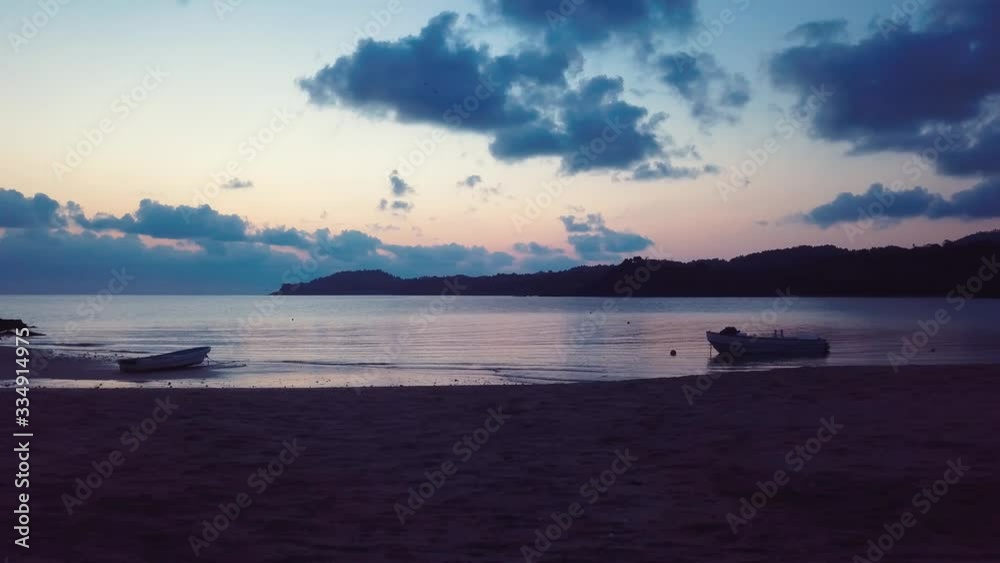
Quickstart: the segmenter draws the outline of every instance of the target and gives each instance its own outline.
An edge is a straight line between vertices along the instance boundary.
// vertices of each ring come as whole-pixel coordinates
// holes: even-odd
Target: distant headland
[[[490,276],[435,276],[405,279],[379,270],[344,271],[299,284],[285,284],[272,295],[437,295],[443,291],[472,296],[596,296],[681,297],[772,296],[779,290],[805,296],[944,296],[953,291],[970,291],[977,297],[1000,297],[997,255],[1000,251],[1000,230],[976,233],[960,240],[910,248],[892,247],[852,250],[829,246],[804,246],[754,253],[728,260],[712,259],[683,262],[632,257],[616,265],[581,266],[563,271],[550,271],[526,274],[498,274]]]

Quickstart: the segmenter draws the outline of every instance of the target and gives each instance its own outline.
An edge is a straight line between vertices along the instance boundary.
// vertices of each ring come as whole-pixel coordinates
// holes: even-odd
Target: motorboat
[[[124,372],[145,372],[176,369],[195,366],[203,362],[211,350],[211,347],[197,347],[163,354],[136,358],[118,360],[119,369]]]
[[[773,335],[760,335],[744,333],[733,327],[727,327],[719,332],[706,331],[706,337],[711,346],[721,354],[729,354],[737,358],[748,355],[757,356],[817,356],[829,353],[830,347],[826,339],[813,335],[785,336],[783,331],[774,331]]]

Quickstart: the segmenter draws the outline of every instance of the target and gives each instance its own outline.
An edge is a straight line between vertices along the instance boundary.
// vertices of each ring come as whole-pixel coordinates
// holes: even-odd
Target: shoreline
[[[681,380],[705,378],[711,381],[744,375],[795,371],[814,372],[833,370],[848,373],[857,371],[870,372],[892,371],[889,364],[769,365],[763,363],[747,362],[704,373],[599,380],[579,379],[558,379],[504,375],[492,378],[473,375],[455,380],[447,370],[427,370],[428,375],[412,377],[413,371],[394,369],[384,370],[385,378],[355,377],[349,374],[324,374],[307,371],[296,375],[291,370],[284,374],[267,372],[263,376],[255,372],[247,375],[246,380],[234,379],[216,380],[231,370],[245,368],[247,364],[231,362],[214,362],[190,368],[142,373],[122,373],[115,364],[118,354],[96,353],[72,350],[41,355],[33,349],[32,379],[50,384],[41,387],[52,389],[88,389],[82,384],[93,383],[105,389],[354,389],[408,387],[419,388],[560,385],[623,383],[634,381]],[[899,369],[944,370],[959,368],[985,369],[994,367],[1000,374],[1000,363],[981,362],[964,364],[941,363],[902,364]],[[16,358],[13,347],[0,344],[0,365],[13,365]],[[324,365],[295,362],[278,362],[295,367]],[[483,374],[490,372],[492,368],[484,367],[471,372]],[[214,380],[217,385],[207,385]]]
[[[398,367],[384,368],[376,374],[364,372],[362,365],[353,371],[333,371],[329,364],[290,361],[249,363],[217,361],[190,368],[143,373],[122,373],[114,362],[122,356],[108,353],[43,349],[34,348],[32,352],[32,382],[39,381],[42,388],[61,389],[114,388],[235,389],[356,389],[391,387],[433,388],[454,387],[564,385],[602,383],[623,383],[631,381],[680,380],[703,377],[712,381],[735,376],[776,372],[843,370],[847,372],[858,370],[868,372],[884,370],[892,372],[890,364],[798,364],[776,365],[772,362],[750,362],[720,366],[714,370],[679,375],[647,376],[611,379],[566,378],[562,379],[500,373],[488,366],[456,372],[446,368],[417,370]],[[980,369],[994,367],[1000,372],[1000,363],[985,362],[977,363],[917,363],[900,365],[900,369],[946,370],[957,367]],[[0,365],[13,365],[16,358],[12,345],[0,344]],[[10,388],[12,378],[4,385]],[[247,372],[239,371],[250,366]]]
[[[997,556],[990,515],[1000,500],[1000,434],[998,366],[909,366],[894,375],[890,368],[804,368],[742,373],[718,378],[690,406],[682,386],[698,384],[695,377],[558,385],[273,389],[41,389],[32,391],[32,536],[34,560],[194,560],[191,538],[202,539],[198,559],[207,561],[352,560],[523,561],[522,546],[533,548],[536,536],[576,502],[584,513],[535,561],[682,560],[852,560],[910,505],[913,495],[936,481],[955,459],[972,468],[926,515],[915,512],[918,524],[891,550],[894,561],[981,560]],[[740,515],[741,502],[775,479],[777,469],[787,471],[787,483],[734,533],[726,515]],[[817,452],[790,465],[787,454],[819,434],[823,418],[844,427]],[[211,542],[204,539],[207,525],[242,494],[249,503]],[[96,487],[67,514],[66,498],[94,472]],[[582,487],[612,470],[616,482],[598,494]],[[279,473],[265,486],[252,476],[269,467]],[[121,465],[107,465],[115,450],[125,459]],[[622,473],[618,453],[635,462]],[[301,449],[301,456],[291,458],[286,443]],[[431,496],[409,502],[420,487]],[[164,419],[163,403],[175,406]]]

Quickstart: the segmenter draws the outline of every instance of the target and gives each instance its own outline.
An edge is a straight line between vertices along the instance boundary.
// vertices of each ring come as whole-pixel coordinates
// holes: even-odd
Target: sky
[[[42,0],[5,2],[0,9],[0,102],[5,132],[0,141],[0,264],[19,275],[0,280],[0,293],[85,293],[98,290],[121,268],[134,273],[136,291],[151,293],[257,293],[342,270],[381,269],[403,276],[528,272],[618,261],[634,255],[681,260],[720,258],[803,244],[858,248],[935,243],[998,227],[1000,212],[1000,12],[987,0],[536,0],[381,0],[348,2],[233,0],[104,2]]]

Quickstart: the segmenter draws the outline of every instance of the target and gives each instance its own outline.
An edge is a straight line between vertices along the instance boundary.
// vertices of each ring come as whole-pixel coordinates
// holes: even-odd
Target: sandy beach
[[[231,561],[235,562],[420,561],[851,561],[854,555],[870,560],[871,545],[893,561],[983,561],[1000,559],[993,514],[1000,503],[999,369],[995,366],[909,367],[894,375],[888,368],[799,369],[729,375],[714,380],[690,378],[565,385],[282,390],[40,389],[31,390],[30,551],[10,547],[11,561]],[[16,473],[13,454],[2,459],[6,475]],[[13,490],[2,499],[8,516],[15,507]]]

